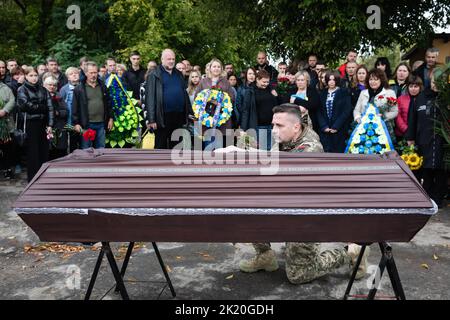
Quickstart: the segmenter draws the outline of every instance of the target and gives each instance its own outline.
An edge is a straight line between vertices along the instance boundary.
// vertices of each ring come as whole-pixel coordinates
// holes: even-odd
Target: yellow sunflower
[[[402,155],[401,156],[401,157],[405,162],[406,163],[408,164],[409,160],[409,156],[406,154]]]
[[[415,153],[409,156],[409,162],[410,166],[417,167],[420,163],[420,157],[416,154]]]

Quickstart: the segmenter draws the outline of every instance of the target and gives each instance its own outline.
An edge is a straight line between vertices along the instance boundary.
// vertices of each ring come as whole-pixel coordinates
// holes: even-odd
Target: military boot
[[[370,251],[370,247],[366,245],[366,248],[360,264],[355,278],[356,280],[360,279],[364,277],[367,271],[367,266],[368,264],[367,259],[369,255]],[[352,274],[354,266],[355,266],[362,247],[356,244],[349,244],[347,253],[351,258],[351,265],[350,263],[351,269],[350,274]]]
[[[241,271],[245,272],[250,273],[256,272],[260,270],[271,271],[275,271],[279,268],[275,253],[273,250],[268,250],[263,253],[258,253],[254,258],[247,260],[242,260],[239,265]]]

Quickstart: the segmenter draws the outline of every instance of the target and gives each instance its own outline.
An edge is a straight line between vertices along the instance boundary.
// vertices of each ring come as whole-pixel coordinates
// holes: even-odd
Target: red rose
[[[383,99],[385,97],[383,96],[378,96],[378,99]]]
[[[89,129],[83,132],[83,139],[86,141],[93,141],[95,140],[96,132],[95,130]]]

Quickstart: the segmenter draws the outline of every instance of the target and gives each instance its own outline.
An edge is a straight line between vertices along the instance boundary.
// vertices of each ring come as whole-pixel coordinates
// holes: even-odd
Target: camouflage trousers
[[[287,242],[286,245],[286,274],[289,281],[294,284],[300,284],[310,282],[329,273],[334,269],[339,267],[345,264],[349,264],[351,259],[344,248],[340,249],[327,250],[320,252],[320,244],[316,243],[309,243]],[[253,245],[257,253],[259,254],[271,249],[270,243],[254,243]]]

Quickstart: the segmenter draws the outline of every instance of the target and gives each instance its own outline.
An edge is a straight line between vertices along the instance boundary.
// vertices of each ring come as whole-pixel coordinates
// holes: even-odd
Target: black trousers
[[[173,132],[177,129],[180,129],[186,123],[185,114],[183,111],[182,113],[176,112],[164,113],[165,127],[163,128],[158,127],[155,133],[155,149],[171,149],[179,143],[179,141],[172,141],[171,137]]]
[[[423,168],[422,171],[423,186],[425,190],[431,198],[435,201],[438,206],[441,206],[445,196],[447,192],[447,175],[445,171],[441,169],[431,169]]]
[[[15,166],[16,150],[15,146],[14,141],[10,141],[9,143],[3,144],[0,143],[0,170],[4,170],[11,169]]]
[[[69,135],[69,153],[72,153],[74,150],[79,149],[80,149],[80,141],[81,135],[78,135],[80,134],[74,132],[70,132]]]
[[[30,182],[39,170],[43,163],[48,162],[49,152],[49,143],[47,139],[46,130],[46,124],[45,120],[28,120],[26,129],[27,137],[26,141],[27,155],[27,172],[28,182]]]

